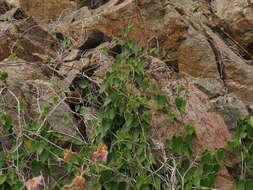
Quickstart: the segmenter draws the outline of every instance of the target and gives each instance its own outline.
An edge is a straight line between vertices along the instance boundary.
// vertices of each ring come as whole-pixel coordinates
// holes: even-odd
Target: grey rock
[[[227,92],[227,90],[224,85],[222,80],[218,79],[210,78],[198,78],[194,80],[193,83],[211,99],[216,97],[225,95]]]
[[[25,12],[20,9],[13,9],[6,13],[6,14],[1,16],[5,22],[0,22],[1,31],[0,36],[0,61],[8,57],[12,53],[14,53],[20,58],[27,61],[42,61],[46,57],[51,57],[53,58],[57,56],[58,44],[56,39],[48,32],[35,22],[32,18],[27,16]]]
[[[227,30],[229,31],[230,35],[247,48],[252,54],[253,52],[252,46],[253,42],[253,16],[252,5],[252,1],[232,0],[214,0],[213,3],[212,3],[218,17],[225,22]]]
[[[232,93],[226,95],[225,96],[219,97],[213,101],[215,105],[215,109],[224,119],[230,131],[232,131],[236,128],[237,124],[237,121],[246,117],[250,114],[249,113],[246,106],[245,105],[239,97]]]
[[[17,135],[23,131],[22,127],[32,122],[43,121],[43,127],[45,127],[50,131],[55,131],[62,134],[76,138],[80,140],[78,125],[68,105],[65,101],[66,97],[64,93],[59,93],[60,89],[59,89],[51,84],[41,69],[38,65],[26,62],[27,61],[16,59],[18,60],[6,60],[0,64],[0,71],[8,72],[8,89],[1,91],[4,102],[0,105],[0,113],[3,109],[2,105],[7,105],[11,108],[8,113],[12,116],[13,121],[13,125],[17,134]],[[18,101],[22,102],[24,106],[23,111],[22,110],[18,116],[17,103]],[[48,107],[53,111],[50,111],[48,116],[44,118],[43,114],[43,110]],[[58,100],[54,102],[52,97],[57,97]],[[67,120],[68,117],[69,122],[64,122],[64,117]],[[3,85],[0,84],[1,88]]]
[[[248,108],[249,112],[253,117],[253,103],[248,106]]]

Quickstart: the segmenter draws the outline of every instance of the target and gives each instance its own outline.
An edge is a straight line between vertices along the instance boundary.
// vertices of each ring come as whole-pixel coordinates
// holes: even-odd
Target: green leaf
[[[55,104],[58,102],[59,98],[58,96],[53,96],[52,99],[52,103]]]
[[[23,186],[23,182],[19,181],[16,182],[16,183],[12,185],[12,190],[21,190]]]
[[[157,97],[157,102],[158,106],[165,106],[169,104],[168,100],[166,95],[157,95],[156,99]]]
[[[162,183],[160,178],[155,176],[154,178],[153,176],[153,184],[156,190],[161,190],[161,183]]]
[[[43,141],[34,141],[36,140],[32,141],[31,148],[32,151],[34,152],[38,152],[40,155],[44,149],[46,145],[47,144]]]
[[[184,190],[192,190],[193,188],[192,189],[192,184],[189,183],[184,186]]]
[[[0,175],[0,185],[2,185],[6,180],[7,176],[5,175]]]
[[[36,131],[38,130],[41,124],[42,123],[36,122],[32,122],[32,123],[26,126],[26,128],[27,130]]]
[[[152,119],[152,115],[151,112],[147,111],[145,111],[142,116],[144,122],[148,125],[150,124]]]
[[[8,73],[6,72],[0,72],[0,80],[5,81],[6,81],[8,77]]]
[[[79,87],[82,89],[84,89],[88,87],[87,83],[85,82],[87,81],[81,80],[77,81],[76,83],[78,86]]]
[[[172,151],[179,154],[184,154],[184,147],[183,147],[184,145],[183,140],[181,136],[174,136],[172,139]]]
[[[212,160],[212,155],[210,151],[206,150],[202,153],[201,159],[201,163],[204,164],[209,164]]]
[[[181,168],[184,172],[185,171],[189,168],[190,164],[190,163],[189,159],[185,159],[182,161]]]
[[[201,185],[207,187],[214,187],[216,176],[215,174],[210,174],[205,178],[201,179]]]
[[[236,182],[236,186],[235,190],[245,190],[246,182],[245,180],[238,180],[237,184]]]
[[[168,113],[168,118],[173,121],[177,121],[178,119],[176,114],[174,113],[170,113],[172,112]]]
[[[9,178],[8,182],[10,185],[15,184],[17,177],[16,176],[16,172],[14,168],[12,168],[8,170],[8,180]]]
[[[248,120],[249,125],[252,127],[253,127],[253,117],[250,117]]]
[[[17,58],[17,54],[14,52],[12,52],[8,58],[11,59],[16,59]]]
[[[65,86],[63,88],[63,92],[68,93],[72,92],[71,91],[69,87]]]
[[[249,190],[253,189],[253,179],[248,179],[246,182],[246,189],[251,189]]]
[[[196,128],[192,125],[188,125],[186,126],[185,127],[186,132],[188,135],[192,135],[194,133],[195,129]]]
[[[239,153],[241,152],[241,147],[242,149],[240,140],[236,139],[235,139],[230,141],[229,140],[228,145],[234,152]]]
[[[130,127],[131,128],[132,127],[132,123],[133,123],[135,118],[133,114],[127,114],[125,117],[126,127]]]
[[[213,164],[205,164],[203,168],[203,171],[205,175],[212,173],[214,173],[215,169]]]
[[[41,162],[44,163],[47,161],[50,155],[50,152],[45,149],[44,149],[41,154],[40,157]]]
[[[5,161],[5,156],[4,152],[1,151],[0,154],[0,167],[1,169],[4,165]]]
[[[219,149],[218,151],[217,149],[216,158],[217,162],[219,163],[223,160],[224,156],[224,150],[223,149]]]
[[[128,23],[128,24],[123,30],[123,32],[126,36],[128,34],[133,27],[135,25],[132,23]],[[122,42],[121,45],[123,45]]]
[[[64,115],[62,119],[62,121],[64,125],[68,125],[71,121],[71,117],[68,115]]]
[[[41,171],[43,167],[43,166],[42,162],[34,160],[31,162],[31,167],[32,175],[35,176],[39,176]]]
[[[137,182],[136,183],[137,189],[140,189],[142,185],[145,185],[146,184],[146,180],[144,176],[138,176],[136,180]]]
[[[43,59],[44,64],[45,63],[49,63],[53,61],[53,58],[51,57],[47,57]]]
[[[43,116],[48,116],[49,112],[50,114],[51,107],[49,106],[47,106],[43,108]]]
[[[51,84],[54,86],[56,86],[58,82],[58,79],[56,77],[52,77],[50,80]]]
[[[101,184],[105,183],[110,180],[113,176],[113,172],[109,170],[103,170],[101,171],[100,172],[100,176],[101,174],[99,181],[100,179],[100,182]]]
[[[193,176],[193,184],[197,187],[201,186],[200,185],[201,177],[201,169],[200,168],[196,168],[196,169]]]
[[[180,97],[176,97],[175,99],[175,103],[179,111],[184,111],[187,103],[187,101]]]

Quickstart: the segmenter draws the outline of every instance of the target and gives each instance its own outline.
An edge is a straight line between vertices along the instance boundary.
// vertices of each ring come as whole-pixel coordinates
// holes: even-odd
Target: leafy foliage
[[[96,95],[93,91],[93,86],[85,80],[78,80],[75,85],[82,90],[87,105],[96,105],[99,110],[99,119],[88,121],[95,126],[86,144],[69,137],[63,136],[55,132],[50,131],[50,126],[48,127],[46,121],[60,100],[58,96],[52,97],[52,103],[48,106],[43,108],[41,118],[23,126],[21,131],[17,131],[10,113],[9,105],[4,105],[0,117],[0,125],[9,138],[9,145],[0,149],[0,189],[23,189],[25,184],[24,178],[33,178],[41,175],[51,178],[54,171],[54,166],[60,167],[73,179],[69,184],[64,186],[61,181],[57,181],[54,185],[46,184],[48,189],[63,189],[72,188],[102,190],[125,189],[148,190],[182,189],[187,190],[193,189],[210,188],[214,187],[215,182],[219,168],[223,161],[224,154],[223,150],[210,151],[208,150],[195,154],[193,140],[196,128],[192,125],[185,126],[185,134],[181,136],[175,136],[165,143],[165,148],[160,150],[154,140],[150,138],[149,130],[152,120],[151,101],[155,110],[166,112],[170,106],[174,105],[182,115],[186,112],[187,101],[178,95],[171,103],[166,95],[160,93],[150,82],[149,74],[144,71],[143,58],[146,53],[155,51],[148,50],[135,44],[131,41],[124,41],[118,40],[117,42],[122,48],[121,53],[117,55],[113,61],[111,70],[105,74],[104,80],[99,88]],[[230,147],[239,154],[243,155],[244,167],[241,180],[236,184],[236,189],[252,189],[252,154],[253,122],[251,118],[240,122],[233,141],[229,143]],[[74,105],[74,111],[83,115],[86,111],[83,105]],[[8,78],[7,73],[1,72],[0,79],[8,90],[7,82]],[[168,112],[168,116],[174,123],[180,120],[175,113]],[[65,87],[60,93],[71,93],[70,87]],[[68,123],[71,119],[67,116],[63,116],[63,123]],[[20,112],[24,112],[22,104],[17,102]],[[56,85],[57,79],[52,77],[51,84]],[[47,58],[45,62],[52,62],[51,58]],[[126,30],[130,30],[131,24]],[[89,181],[86,185],[85,179]],[[111,51],[106,48],[106,52]],[[68,41],[62,42],[68,44]]]
[[[249,117],[238,122],[238,125],[233,140],[229,142],[229,147],[241,157],[242,161],[242,169],[240,179],[238,179],[237,183],[234,188],[236,190],[249,190],[253,188],[253,159],[252,161],[253,153],[253,117]]]

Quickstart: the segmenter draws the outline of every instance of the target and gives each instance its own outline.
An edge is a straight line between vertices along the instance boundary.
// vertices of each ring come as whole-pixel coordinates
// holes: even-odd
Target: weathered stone
[[[221,66],[219,67],[223,67],[221,75],[223,75],[223,78],[229,91],[234,93],[238,96],[245,102],[253,102],[253,67],[247,64],[244,59],[243,59],[239,56],[233,51],[232,51],[230,47],[226,45],[226,43],[210,29],[206,26],[205,29],[210,38],[211,40],[212,38],[212,43],[215,44],[216,51],[218,52],[218,55],[216,56],[218,61]]]
[[[176,89],[183,87],[187,89],[180,93],[180,96],[187,100],[187,104],[185,112],[187,114],[182,118],[182,122],[177,123],[171,122],[166,113],[159,112],[155,112],[151,126],[151,132],[153,137],[162,141],[166,139],[171,139],[174,135],[178,135],[183,132],[183,125],[194,125],[196,128],[196,143],[199,150],[203,147],[213,149],[222,148],[226,147],[227,142],[231,139],[227,126],[221,116],[214,111],[214,106],[206,95],[193,85],[188,80],[173,78],[170,77],[171,72],[164,62],[154,57],[147,56],[144,61],[146,71],[150,74],[152,83],[157,84],[159,91],[167,96],[170,100],[170,102],[174,102],[173,96],[174,97],[178,96]],[[87,62],[82,69],[83,72],[87,71],[91,68],[95,68],[88,80],[96,81],[99,85],[103,78],[106,70],[110,70],[110,58],[105,59],[105,61],[101,61],[101,50],[98,49],[90,54],[90,62]],[[175,106],[171,111],[179,114]]]
[[[253,101],[253,69],[239,54],[237,44],[231,45],[224,41],[224,32],[226,32],[251,51],[250,46],[252,42],[251,13],[248,4],[237,0],[212,1],[217,5],[216,9],[218,17],[213,14],[209,1],[177,0],[166,1],[152,0],[127,0],[123,1],[115,0],[94,1],[84,0],[73,2],[67,0],[46,2],[35,0],[13,0],[12,5],[23,7],[27,13],[39,21],[58,18],[65,13],[68,15],[55,22],[49,24],[59,32],[72,41],[75,48],[67,57],[62,57],[63,62],[57,63],[56,72],[65,79],[61,80],[59,86],[74,86],[76,81],[80,79],[89,81],[94,87],[94,94],[97,94],[98,85],[104,80],[104,73],[110,69],[112,57],[104,54],[97,46],[108,40],[107,36],[113,38],[133,39],[136,43],[147,46],[157,47],[161,50],[165,62],[157,58],[146,56],[144,62],[146,71],[150,73],[151,81],[157,84],[160,93],[166,94],[173,104],[175,96],[180,96],[187,100],[186,113],[181,115],[173,105],[169,111],[177,114],[181,121],[175,122],[170,120],[167,113],[151,110],[154,114],[151,127],[151,136],[160,142],[166,139],[171,139],[173,135],[183,134],[183,125],[193,124],[197,130],[194,139],[196,153],[205,148],[213,149],[224,148],[231,137],[227,128],[235,128],[236,120],[246,116],[248,111],[243,103],[247,103],[249,112],[253,109],[251,105]],[[19,60],[4,60],[10,67],[0,64],[1,69],[8,70],[12,82],[19,82],[18,87],[12,88],[18,96],[23,98],[29,107],[25,107],[28,115],[21,116],[28,120],[32,120],[29,115],[38,117],[41,113],[38,108],[49,105],[50,96],[54,94],[54,90],[48,82],[43,66],[36,63],[42,61],[43,57],[55,57],[57,49],[55,38],[39,26],[24,14],[21,18],[13,15],[19,15],[14,9],[0,16],[0,60],[6,59],[13,51],[19,57],[36,64],[29,65]],[[216,181],[216,187],[223,190],[230,190],[233,180],[223,166]],[[59,126],[61,117],[66,113],[71,115],[68,107],[64,103],[54,118],[48,120],[51,125]],[[171,77],[172,73],[165,64],[168,58],[173,60],[178,66],[181,77],[175,78]],[[80,103],[85,95],[74,90],[67,98],[72,103]],[[87,114],[82,117],[86,120],[96,117],[96,107],[87,107]],[[65,12],[65,8],[75,10],[76,3],[80,6],[86,6],[74,12]],[[122,31],[132,22],[134,27],[127,33]],[[38,91],[41,96],[37,96],[40,106],[36,105],[35,96]],[[221,23],[225,23],[223,32],[218,30]],[[12,64],[20,66],[20,70],[15,67],[10,71]],[[86,132],[90,133],[93,129],[87,125]],[[178,94],[180,87],[187,88]],[[67,132],[77,132],[75,127]],[[235,93],[226,95],[227,91]],[[199,78],[194,80],[191,76]],[[84,56],[79,54],[86,52]],[[26,81],[20,81],[21,77]],[[140,93],[136,88],[136,94]],[[234,167],[233,163],[228,167]],[[75,122],[70,124],[76,126]]]
[[[172,6],[167,9],[164,9],[163,4],[159,1],[142,1],[128,0],[121,2],[116,1],[118,0],[112,0],[107,4],[99,8],[94,12],[92,16],[84,16],[83,19],[64,26],[60,26],[59,31],[66,29],[74,31],[80,35],[85,35],[86,31],[89,30],[96,29],[102,32],[106,35],[110,37],[126,37],[122,29],[127,28],[130,22],[135,25],[129,33],[127,37],[134,40],[140,44],[147,44],[151,41],[157,39],[165,46],[168,46],[167,49],[172,48],[175,43],[181,39],[187,26],[185,24],[182,19],[180,21],[180,16],[177,12]],[[75,39],[75,36],[72,36],[70,32],[69,39]],[[165,15],[167,10],[170,14]]]
[[[64,15],[68,12],[64,12],[68,9],[69,10],[74,10],[78,7],[76,1],[66,0],[18,0],[9,0],[10,2],[11,3],[16,5],[24,10],[38,22],[47,21],[45,20],[51,19],[55,19]]]
[[[226,23],[226,26],[225,26],[228,30],[231,36],[247,48],[250,53],[253,54],[253,23],[253,19],[252,2],[239,0],[224,0],[222,1],[218,0],[214,0],[213,3],[214,8],[216,11],[217,16]]]
[[[219,148],[225,148],[228,142],[231,138],[228,128],[221,116],[215,112],[213,104],[206,95],[193,85],[191,81],[169,77],[172,73],[163,61],[148,55],[144,60],[145,68],[151,77],[150,82],[157,85],[159,89],[159,92],[166,95],[173,105],[174,99],[173,97],[180,96],[187,100],[187,104],[185,112],[186,114],[181,115],[176,108],[172,106],[169,111],[178,115],[179,121],[174,122],[168,118],[168,113],[160,112],[156,110],[151,110],[153,113],[152,122],[150,126],[150,133],[152,138],[156,139],[156,142],[163,142],[167,139],[171,139],[175,135],[182,135],[184,132],[184,125],[195,125],[196,136],[194,138],[194,143],[195,151],[199,152],[204,148],[215,150]],[[96,68],[92,75],[87,79],[91,83],[96,83],[99,85],[102,81],[106,70],[110,70],[110,58],[105,59],[105,62],[101,61],[101,51],[98,49],[90,54],[90,62],[86,61],[86,65],[82,69],[84,74],[90,70],[90,68]],[[225,190],[229,190],[233,181],[233,179],[229,175],[225,168],[221,172],[217,179],[217,187]],[[181,87],[187,89],[178,94],[177,90]],[[92,128],[92,126],[87,126],[88,130]],[[223,185],[226,181],[228,184]],[[150,103],[152,106],[152,99]]]
[[[228,128],[223,119],[218,114],[213,111],[214,105],[210,101],[208,97],[202,92],[192,85],[188,84],[188,82],[178,81],[171,84],[168,83],[162,87],[162,91],[169,97],[173,97],[177,96],[173,93],[176,86],[184,86],[187,90],[181,95],[187,102],[186,111],[185,109],[186,115],[182,119],[182,125],[194,125],[196,128],[196,132],[197,148],[201,149],[202,146],[211,149],[221,148],[226,146],[227,142],[231,139]],[[163,133],[165,138],[172,137],[173,135],[177,135],[177,128],[176,130],[176,134],[171,133],[175,127],[174,124],[170,125],[168,121],[167,125],[165,119],[163,129],[160,128],[163,125],[155,124],[160,127],[156,129],[159,133],[165,130],[166,132]],[[175,101],[172,98],[171,101]]]
[[[50,57],[55,58],[57,54],[56,52],[58,47],[57,44],[57,40],[40,26],[31,18],[28,18],[25,13],[23,13],[20,9],[16,9],[10,12],[13,14],[8,14],[9,16],[8,21],[11,21],[11,23],[5,22],[0,24],[0,26],[7,27],[0,35],[0,49],[1,53],[0,57],[0,61],[8,57],[11,53],[15,53],[18,57],[28,61],[42,61],[46,57]],[[15,15],[23,16],[23,18],[15,19]]]
[[[218,173],[218,176],[215,183],[215,187],[220,190],[230,190],[234,187],[233,178],[226,168],[227,167],[221,166],[221,168]]]
[[[5,0],[6,2],[16,7],[19,7],[19,1],[21,0]]]
[[[180,45],[178,49],[178,51],[176,55],[178,58],[179,70],[180,72],[189,74],[194,77],[216,78],[220,78],[219,72],[217,68],[216,60],[215,55],[210,45],[205,36],[200,33],[191,27],[188,31],[186,40],[183,41]]]
[[[8,88],[2,92],[2,100],[4,100],[3,104],[0,105],[0,110],[3,110],[3,105],[7,105],[11,108],[8,113],[12,116],[14,129],[17,135],[20,135],[23,129],[22,127],[29,123],[41,121],[43,117],[43,110],[48,107],[52,110],[46,118],[44,122],[42,122],[42,127],[49,127],[50,130],[56,131],[61,134],[69,135],[80,139],[78,124],[73,116],[69,107],[65,102],[66,98],[63,94],[59,94],[57,90],[53,87],[51,83],[47,81],[47,77],[43,73],[41,69],[38,65],[25,62],[26,61],[18,60],[11,61],[7,60],[2,62],[1,61],[0,70],[8,73]],[[19,112],[17,109],[18,102],[22,102],[24,107],[23,106],[23,111]],[[52,97],[58,96],[58,102],[53,103]],[[65,123],[63,118],[69,118],[69,123]]]
[[[44,80],[48,78],[43,74],[43,70],[41,68],[39,64],[35,63],[29,63],[23,60],[16,58],[8,58],[10,59],[6,59],[0,62],[0,70],[8,73],[8,80],[12,82],[22,82],[28,80],[35,80],[39,79],[40,80]]]
[[[1,25],[4,24],[12,25],[11,24],[12,22],[16,22],[15,21],[24,19],[28,17],[26,13],[22,10],[19,8],[12,8],[12,9],[6,12],[5,14],[1,15],[0,16]],[[7,30],[7,28],[4,29]]]
[[[248,108],[249,112],[253,117],[253,103],[248,106]]]
[[[90,9],[95,9],[99,7],[100,6],[101,6],[110,1],[111,0],[78,0],[78,6],[81,7],[85,6],[89,8]]]
[[[81,57],[82,52],[78,49],[74,49],[74,48],[68,51],[70,52],[64,57],[63,62],[70,62],[80,59]]]
[[[0,0],[0,15],[4,14],[12,8],[12,6],[8,3],[2,0]]]
[[[193,80],[193,83],[202,91],[211,99],[216,97],[225,95],[227,92],[227,90],[222,81],[218,79],[210,78],[198,78]]]
[[[249,113],[246,106],[245,105],[235,94],[227,94],[227,95],[219,97],[215,100],[214,101],[215,106],[215,110],[223,117],[227,125],[231,131],[236,128],[237,124],[237,121],[240,119],[244,119],[247,115],[248,117]]]

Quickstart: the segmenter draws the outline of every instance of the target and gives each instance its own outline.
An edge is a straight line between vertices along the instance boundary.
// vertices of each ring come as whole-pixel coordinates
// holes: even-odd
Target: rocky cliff
[[[178,96],[178,88],[183,86],[186,90],[179,93],[187,102],[182,122],[175,124],[170,121],[166,113],[160,112],[153,117],[151,127],[151,135],[153,139],[162,142],[182,133],[181,126],[194,124],[196,128],[195,147],[197,153],[205,148],[213,150],[224,148],[231,139],[238,120],[253,115],[253,5],[251,1],[241,0],[102,0],[42,0],[0,0],[0,71],[8,73],[9,82],[8,87],[9,91],[3,87],[0,92],[4,99],[13,109],[10,114],[14,116],[14,126],[20,126],[41,117],[43,108],[50,105],[52,97],[57,97],[61,99],[47,119],[47,125],[53,126],[54,130],[72,136],[80,141],[86,141],[92,130],[87,123],[92,118],[97,118],[97,102],[87,103],[90,96],[96,96],[97,88],[103,81],[105,72],[110,70],[112,59],[121,52],[121,47],[115,44],[116,39],[133,40],[136,44],[150,48],[158,53],[146,55],[146,71],[152,75],[152,80],[159,84],[159,91],[173,101],[173,97]],[[216,180],[216,188],[227,190],[231,189],[235,179],[229,171],[241,161],[227,156],[223,167]],[[83,93],[75,83],[80,80],[84,80],[94,89],[87,94]],[[16,99],[23,99],[25,112],[20,115],[16,105]],[[85,105],[86,111],[84,115],[77,114],[74,109],[76,105]],[[102,52],[103,47],[109,48],[115,54],[107,55]],[[0,131],[0,144],[8,144],[4,138]],[[67,124],[62,123],[63,117],[68,117],[72,121]]]

